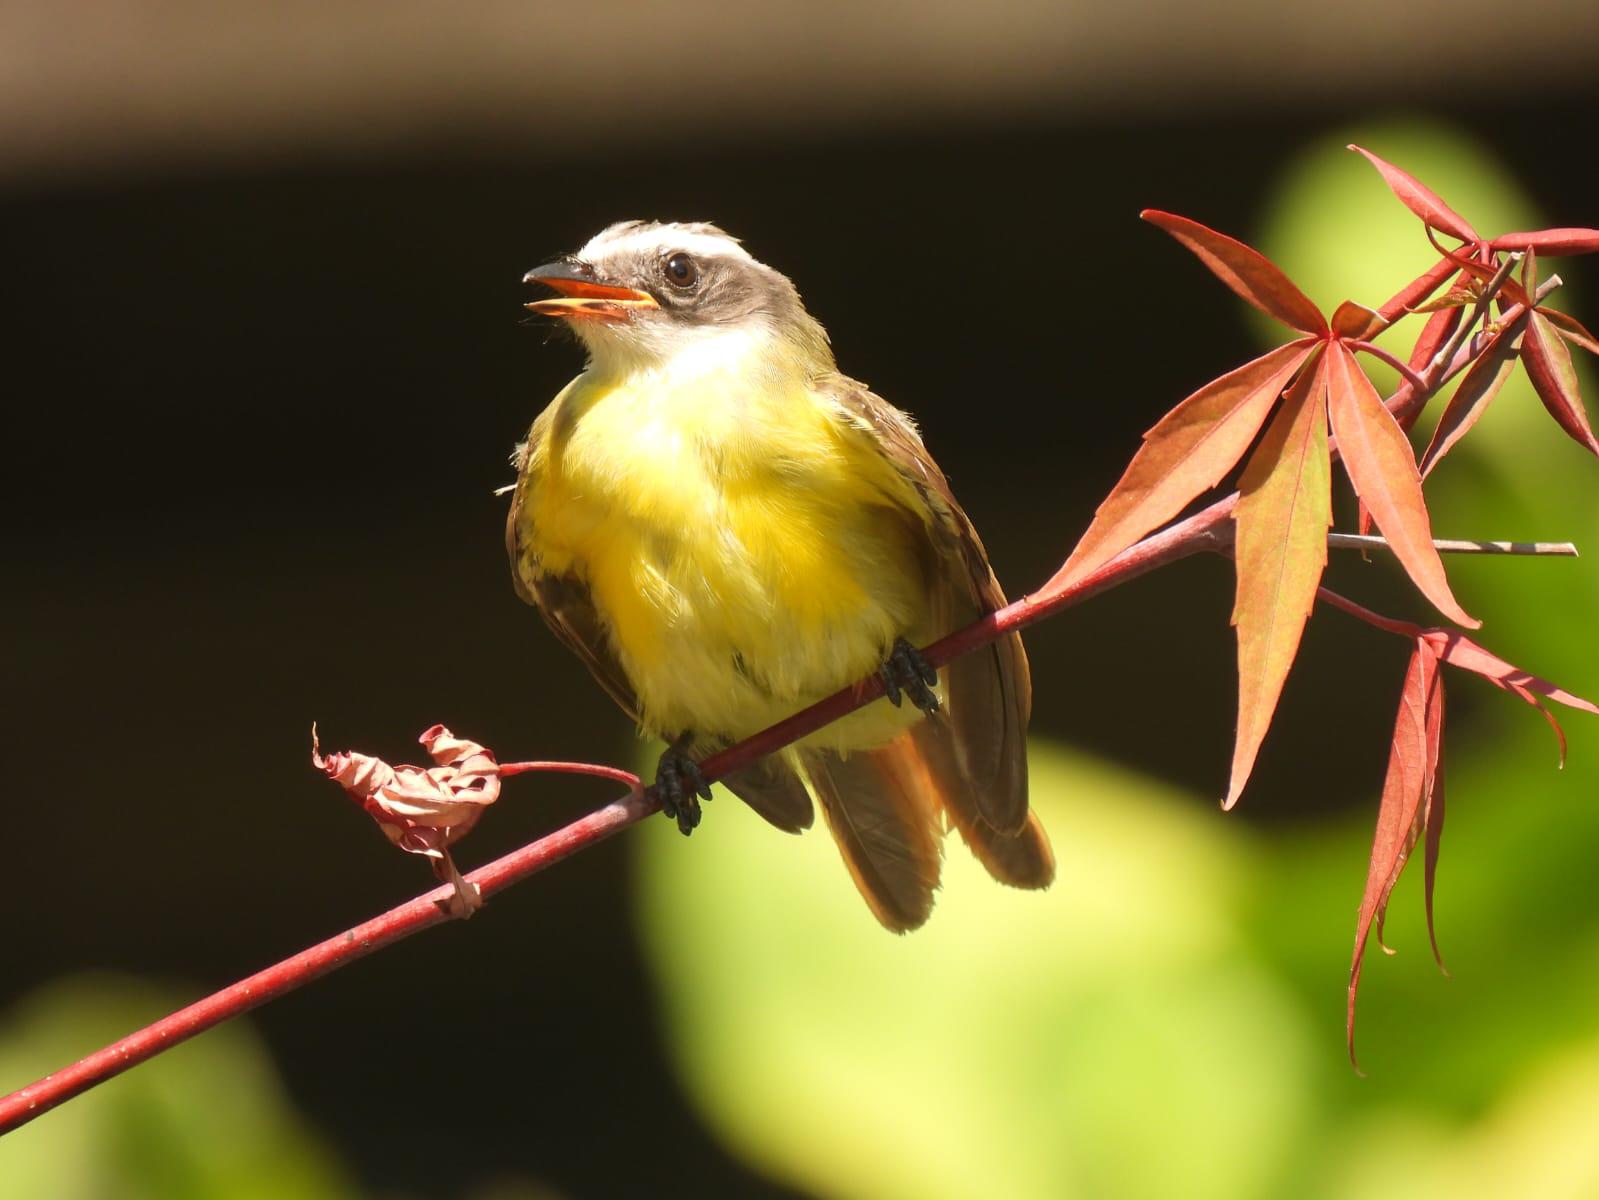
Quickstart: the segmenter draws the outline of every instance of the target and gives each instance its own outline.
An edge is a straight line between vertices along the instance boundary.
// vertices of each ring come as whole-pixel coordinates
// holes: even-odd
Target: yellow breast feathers
[[[772,371],[769,357],[764,371],[733,361],[708,369],[579,376],[536,422],[528,445],[518,532],[523,576],[556,575],[584,582],[616,655],[636,694],[643,728],[666,737],[685,731],[736,738],[753,732],[877,668],[896,637],[927,638],[926,590],[920,563],[927,516],[920,495],[831,399],[808,386],[804,374]],[[841,749],[881,743],[915,716],[878,704],[824,732],[828,744]]]

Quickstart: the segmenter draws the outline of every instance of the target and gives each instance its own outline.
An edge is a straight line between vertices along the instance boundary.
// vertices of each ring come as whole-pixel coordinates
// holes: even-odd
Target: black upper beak
[[[566,257],[531,269],[523,277],[523,283],[543,283],[553,285],[558,281],[565,282],[598,282],[595,272],[591,266],[573,257]]]

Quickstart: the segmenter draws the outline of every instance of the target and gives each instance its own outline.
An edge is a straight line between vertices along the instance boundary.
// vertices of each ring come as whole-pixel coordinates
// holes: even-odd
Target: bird
[[[627,220],[607,227],[579,249],[527,272],[523,281],[546,290],[525,308],[565,324],[586,351],[586,366],[539,415],[511,458],[517,474],[505,533],[514,586],[643,732],[665,740],[653,788],[664,812],[688,835],[711,796],[699,760],[877,672],[886,696],[720,781],[774,827],[794,834],[811,827],[818,806],[868,909],[886,929],[903,934],[928,920],[939,881],[944,837],[952,827],[996,881],[1030,890],[1049,886],[1056,866],[1045,829],[1029,806],[1025,741],[1032,699],[1028,659],[1016,632],[936,670],[916,650],[1006,603],[981,541],[909,416],[838,370],[827,332],[807,311],[794,284],[712,223]]]

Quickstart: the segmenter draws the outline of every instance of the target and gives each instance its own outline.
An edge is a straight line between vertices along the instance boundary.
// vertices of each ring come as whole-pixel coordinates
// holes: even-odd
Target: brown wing
[[[611,650],[609,637],[586,582],[573,576],[558,576],[542,571],[535,555],[522,544],[520,536],[521,517],[524,499],[535,481],[530,455],[523,449],[518,451],[519,476],[508,515],[505,536],[514,587],[519,598],[536,607],[552,631],[582,660],[607,694],[637,723],[639,716],[636,696],[622,666]],[[530,442],[540,435],[543,416],[530,434]]]
[[[967,825],[974,816],[1001,834],[1019,834],[1027,824],[1028,815],[1025,737],[1031,706],[1030,670],[1020,636],[1013,634],[953,662],[947,671],[948,733],[964,787],[947,786],[950,803],[975,806],[975,813],[965,813]],[[841,406],[858,429],[890,459],[924,502],[928,543],[923,547],[926,582],[937,626],[933,635],[940,637],[1007,603],[977,532],[956,500],[943,474],[927,452],[909,418],[858,382],[836,374],[817,379],[815,387]]]
[[[525,496],[535,481],[531,455],[524,449],[518,452],[519,475],[507,520],[505,536],[514,587],[519,598],[536,607],[549,627],[584,663],[599,684],[636,724],[640,719],[636,695],[623,666],[612,650],[609,634],[586,582],[576,576],[551,574],[542,570],[536,556],[522,544],[520,533],[522,508]],[[814,818],[812,802],[802,783],[783,760],[772,757],[730,775],[722,782],[772,824],[791,833],[810,827]],[[692,750],[700,758],[720,748],[718,744],[697,741]],[[542,416],[531,431],[529,445],[541,434]]]

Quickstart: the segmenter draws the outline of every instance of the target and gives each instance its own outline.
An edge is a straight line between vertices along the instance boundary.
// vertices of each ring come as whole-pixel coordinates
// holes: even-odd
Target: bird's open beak
[[[535,268],[524,275],[524,282],[542,284],[558,293],[557,297],[526,303],[526,308],[538,314],[571,319],[594,320],[613,323],[627,320],[636,312],[659,308],[656,300],[646,292],[606,282],[598,278],[592,268],[579,260],[565,259]]]

